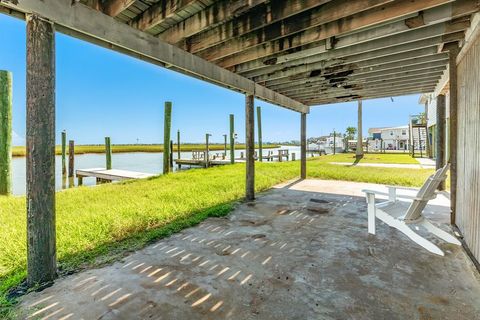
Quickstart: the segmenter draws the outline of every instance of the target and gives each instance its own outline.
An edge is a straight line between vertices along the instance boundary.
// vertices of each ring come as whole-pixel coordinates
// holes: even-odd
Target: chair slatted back
[[[417,194],[415,199],[410,205],[404,218],[406,222],[410,221],[414,221],[420,218],[422,213],[426,206],[429,200],[433,199],[437,196],[435,192],[442,181],[446,179],[449,167],[449,163],[443,167],[437,170],[434,174],[429,177]]]

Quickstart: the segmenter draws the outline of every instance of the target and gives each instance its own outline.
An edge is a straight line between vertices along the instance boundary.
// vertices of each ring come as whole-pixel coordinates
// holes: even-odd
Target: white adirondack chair
[[[449,243],[461,245],[458,239],[434,225],[423,216],[422,213],[428,202],[436,197],[436,190],[441,182],[446,179],[449,164],[438,170],[431,176],[427,180],[423,186],[419,189],[388,186],[388,190],[389,200],[381,203],[375,204],[375,195],[381,192],[369,190],[363,190],[366,194],[366,198],[368,206],[368,232],[375,235],[375,218],[378,218],[390,226],[400,230],[412,240],[426,249],[433,253],[443,256],[444,252],[436,245],[421,236],[411,228],[419,229],[417,228],[422,227],[439,238]],[[396,189],[401,189],[418,190],[417,195],[413,198],[413,202],[402,201],[397,198]]]

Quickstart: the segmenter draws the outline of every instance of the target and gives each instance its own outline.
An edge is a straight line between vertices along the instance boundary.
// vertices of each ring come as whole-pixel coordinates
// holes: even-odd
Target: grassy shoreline
[[[163,145],[160,144],[156,145],[144,145],[140,144],[138,145],[112,145],[112,153],[123,153],[140,152],[155,153],[164,151]],[[105,153],[105,145],[75,145],[75,154],[94,154]],[[205,144],[181,144],[180,151],[183,152],[189,152],[195,150],[205,150]],[[12,149],[12,157],[26,157],[26,148],[23,146],[14,146]],[[211,144],[208,148],[212,151],[224,151],[224,144]],[[265,144],[261,147],[265,149],[277,148],[280,147],[279,145],[271,144]],[[55,149],[56,155],[61,155],[61,146],[57,145]],[[245,144],[236,144],[235,149],[245,149]],[[173,147],[174,152],[177,152],[177,146],[175,143]]]
[[[234,165],[187,171],[156,177],[149,179],[102,185],[95,188],[81,187],[58,192],[56,198],[57,248],[60,274],[64,274],[95,266],[103,265],[118,259],[130,251],[139,249],[161,238],[196,224],[211,216],[225,216],[234,208],[236,202],[243,199],[245,184],[245,164],[240,163]],[[0,255],[0,319],[2,315],[2,307],[9,312],[12,301],[7,298],[9,290],[22,282],[26,274],[26,219],[25,196],[19,197],[0,197],[0,242],[3,246]],[[377,168],[332,165],[327,163],[329,157],[308,158],[307,173],[309,178],[328,179],[412,186],[419,186],[434,170],[416,169]],[[257,192],[266,190],[279,183],[298,177],[300,168],[298,160],[294,162],[256,163],[256,188]]]

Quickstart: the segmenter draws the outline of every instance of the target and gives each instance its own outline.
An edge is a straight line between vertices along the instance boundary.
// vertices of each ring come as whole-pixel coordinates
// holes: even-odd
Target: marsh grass
[[[190,170],[143,180],[101,185],[97,187],[81,187],[58,192],[56,198],[57,252],[60,273],[69,273],[82,268],[101,265],[116,260],[127,252],[138,249],[161,238],[196,224],[209,217],[227,215],[234,207],[236,202],[243,198],[245,186],[245,164],[237,164],[206,169]],[[25,197],[0,197],[0,306],[7,306],[11,301],[7,299],[8,291],[24,280],[26,273],[26,216]],[[377,168],[331,165],[325,162],[323,158],[310,158],[307,165],[309,178],[329,179],[413,186],[420,186],[433,170],[411,169]],[[266,190],[276,184],[297,177],[299,173],[299,162],[256,163],[256,191]]]
[[[120,153],[143,152],[155,153],[164,151],[163,145],[148,145],[136,144],[134,145],[112,145],[112,153]],[[92,154],[105,153],[105,145],[75,145],[75,154],[87,154],[94,153]],[[180,150],[183,152],[188,152],[194,150],[205,150],[205,144],[181,144]],[[24,157],[26,154],[26,149],[22,146],[14,146],[12,149],[12,157]],[[210,144],[208,148],[212,151],[224,151],[224,144]],[[265,144],[261,146],[266,149],[279,147],[278,145],[270,144]],[[55,151],[57,155],[61,155],[61,146],[56,146]],[[245,144],[238,144],[234,146],[237,149],[245,149]],[[175,143],[173,147],[174,152],[178,151]]]

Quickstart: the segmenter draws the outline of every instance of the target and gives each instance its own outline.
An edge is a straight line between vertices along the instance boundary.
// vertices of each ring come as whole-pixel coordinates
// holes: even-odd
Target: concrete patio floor
[[[103,268],[85,271],[59,280],[50,288],[25,296],[20,306],[21,316],[48,319],[458,319],[480,319],[480,277],[462,248],[432,239],[447,253],[445,257],[436,256],[421,248],[399,232],[377,221],[377,236],[367,235],[366,202],[361,192],[362,188],[383,189],[380,185],[334,181],[305,180],[300,182],[280,186],[259,195],[254,203],[241,203],[227,218],[210,218],[197,226],[165,239],[128,256],[124,260]],[[448,199],[440,195],[425,211],[434,222],[441,224],[448,221]]]

